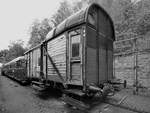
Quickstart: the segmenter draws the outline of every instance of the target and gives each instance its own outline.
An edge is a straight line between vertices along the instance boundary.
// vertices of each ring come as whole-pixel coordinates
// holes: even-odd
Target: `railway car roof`
[[[25,54],[35,49],[39,48],[42,43],[28,50],[23,54]]]
[[[104,11],[104,13],[109,19],[112,26],[113,36],[114,41],[115,39],[114,26],[111,18],[105,10],[99,5],[95,3],[92,4],[85,8],[80,10],[80,11],[77,12],[72,15],[66,19],[56,27],[51,30],[46,37],[46,38],[42,43],[37,46],[33,48],[32,48],[26,52],[25,53],[25,54],[33,50],[39,46],[44,42],[48,41],[53,38],[57,36],[68,29],[69,29],[76,26],[87,22],[87,17],[89,12],[92,7],[98,7],[103,13]]]
[[[3,65],[5,66],[13,63],[17,61],[25,59],[24,58],[24,56],[19,56],[21,57],[18,57],[5,64]]]
[[[49,32],[47,36],[45,41],[47,41],[63,32],[68,29],[81,24],[87,22],[87,17],[89,12],[92,6],[93,7],[98,7],[103,13],[104,11],[104,14],[108,17],[110,21],[112,26],[113,34],[114,36],[114,31],[112,19],[111,18],[105,10],[99,5],[95,3],[92,4],[85,8],[80,10],[80,11],[77,12],[72,15],[66,19],[55,28]],[[113,37],[114,39],[115,41],[115,36]]]
[[[46,37],[46,40],[45,41],[50,39],[59,34],[67,29],[71,27],[75,27],[73,26],[78,25],[84,22],[85,22],[85,16],[87,8],[83,9],[81,9],[81,10],[75,13],[66,19],[62,22],[56,27],[50,31]]]

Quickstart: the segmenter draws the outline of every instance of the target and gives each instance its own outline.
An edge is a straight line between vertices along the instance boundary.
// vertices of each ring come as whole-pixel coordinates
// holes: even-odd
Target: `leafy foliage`
[[[9,51],[7,50],[9,49],[3,49],[5,50],[1,50],[0,53],[0,62],[4,63],[6,60],[7,55]]]
[[[1,50],[0,53],[0,62],[4,63],[9,61],[17,57],[22,56],[23,56],[25,51],[27,50],[23,47],[24,43],[22,40],[16,40],[18,41],[14,41],[9,44],[9,49]]]
[[[31,34],[29,41],[28,40],[29,48],[30,48],[34,47],[39,44],[45,39],[48,32],[52,29],[49,24],[49,20],[47,19],[45,19],[40,22],[37,20],[35,20],[31,28],[30,36]]]
[[[128,1],[121,0],[123,1],[119,1],[119,5],[123,8],[119,11],[122,13],[118,13],[118,16],[115,17],[122,17],[120,19],[120,20],[114,17],[113,19],[114,19],[116,35],[116,39],[119,40],[124,40],[128,39],[139,38],[136,43],[138,51],[139,50],[145,50],[150,49],[149,45],[148,47],[149,39],[147,38],[145,38],[147,34],[150,30],[150,11],[149,13],[150,7],[150,1],[148,0],[142,0],[136,3],[131,1],[132,0],[126,0]],[[126,42],[119,42],[122,44],[119,44],[120,46],[115,45],[116,48],[115,47],[115,51],[117,51],[116,49],[121,49],[120,50],[120,52],[127,51],[129,49],[129,51],[132,51],[133,49],[133,45],[134,41],[132,40],[131,39],[132,44],[123,44]],[[127,47],[128,49],[126,49]]]
[[[74,13],[75,13],[81,9],[87,6],[88,4],[88,0],[75,1],[73,4],[73,5],[68,2],[68,1],[65,0],[61,2],[60,5],[59,9],[57,11],[52,17],[50,20],[51,20],[51,22],[55,25],[53,26],[57,26],[59,24],[68,17]]]
[[[66,1],[64,1],[60,3],[60,6],[56,13],[56,14],[53,15],[51,21],[53,22],[54,26],[56,26],[61,23],[61,22],[72,14],[72,11],[70,6],[68,2]]]

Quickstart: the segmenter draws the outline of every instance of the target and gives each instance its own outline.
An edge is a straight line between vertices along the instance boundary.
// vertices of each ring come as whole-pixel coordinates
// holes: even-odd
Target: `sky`
[[[49,18],[56,12],[60,5],[60,2],[64,0],[0,0],[0,50],[7,49],[10,42],[20,39],[22,39],[25,43],[26,46],[28,40],[29,40],[30,35],[29,34],[29,29],[32,24],[36,19],[41,20],[45,18]]]

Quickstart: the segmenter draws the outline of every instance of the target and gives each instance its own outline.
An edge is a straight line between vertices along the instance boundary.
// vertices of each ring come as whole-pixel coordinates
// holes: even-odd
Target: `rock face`
[[[129,55],[119,56],[115,56],[114,61],[114,71],[115,77],[123,80],[127,80],[127,84],[129,85],[133,85],[134,83],[135,78],[134,67],[134,55],[132,54],[127,54]],[[142,52],[137,55],[137,70],[138,82],[141,86],[148,87],[150,88],[150,52]]]

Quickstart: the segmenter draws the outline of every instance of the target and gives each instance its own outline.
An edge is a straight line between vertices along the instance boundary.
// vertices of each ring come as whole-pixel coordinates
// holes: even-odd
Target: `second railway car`
[[[35,47],[25,53],[27,55],[25,55],[27,63],[26,67],[27,65],[27,74],[28,78],[32,81],[38,81],[42,79],[41,77],[43,73],[41,73],[41,66],[42,68],[41,61],[41,57],[42,59],[41,52],[41,45],[39,45]]]
[[[48,34],[46,39],[43,43],[36,47],[26,52],[25,56],[27,60],[27,73],[30,78],[35,78],[40,81],[46,84],[55,85],[53,86],[62,85],[66,89],[70,90],[73,92],[78,92],[72,90],[76,89],[81,94],[87,94],[91,92],[95,93],[104,90],[106,84],[111,82],[113,78],[113,43],[115,39],[114,28],[113,22],[110,17],[103,8],[102,8],[97,4],[91,4],[86,8],[76,13],[65,20],[55,28]]]
[[[21,57],[18,57],[7,63],[2,66],[2,74],[9,77],[14,79],[22,83],[27,83],[28,81],[27,75],[26,72],[27,71],[26,68],[26,58],[25,60],[24,56],[19,56]]]

